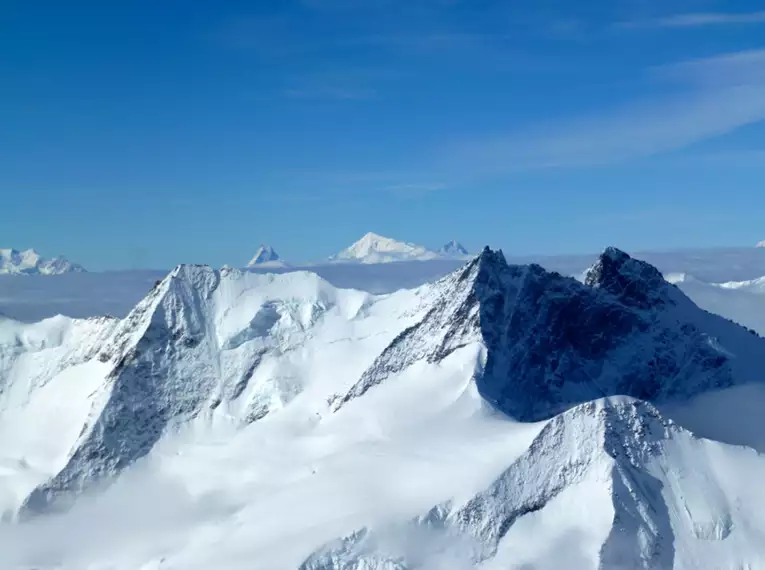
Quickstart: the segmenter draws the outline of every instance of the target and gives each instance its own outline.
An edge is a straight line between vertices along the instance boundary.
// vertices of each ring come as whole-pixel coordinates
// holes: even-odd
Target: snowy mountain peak
[[[271,245],[261,245],[254,256],[247,265],[252,266],[280,261],[280,257]]]
[[[760,248],[765,248],[765,241],[759,241],[761,242],[757,243],[755,247]]]
[[[331,257],[329,261],[336,262],[383,263],[396,261],[438,259],[438,254],[420,245],[399,241],[369,232],[351,246]]]
[[[648,263],[634,259],[624,252],[614,247],[608,247],[602,253],[593,267],[588,270],[585,276],[584,283],[591,287],[605,290],[618,297],[627,305],[646,309],[658,303],[668,302],[667,289],[669,285],[658,270]]]
[[[420,360],[437,364],[462,347],[479,344],[486,352],[485,361],[474,376],[479,393],[497,408],[520,421],[544,420],[581,402],[604,396],[625,395],[650,400],[686,397],[718,387],[764,379],[757,363],[765,342],[734,323],[709,315],[663,279],[656,269],[613,248],[606,250],[590,273],[587,285],[535,265],[521,266],[507,264],[502,252],[486,248],[462,269],[433,285],[434,303],[421,321],[398,336],[335,407],[349,402]]]
[[[527,529],[528,517],[534,517],[534,533],[545,526],[539,522],[547,516],[563,517],[557,505],[599,500],[610,506],[603,515],[603,529],[597,541],[593,557],[602,563],[590,565],[547,565],[539,567],[614,568],[646,569],[672,567],[674,550],[670,504],[672,500],[682,499],[683,482],[674,485],[673,474],[650,468],[665,457],[667,448],[692,441],[692,435],[665,419],[652,404],[625,397],[613,397],[588,402],[572,408],[549,421],[531,443],[493,482],[465,501],[445,501],[393,531],[389,528],[363,528],[319,548],[306,559],[299,570],[341,570],[345,569],[402,570],[417,568],[419,560],[461,561],[459,568],[493,568],[526,567],[508,563],[523,560],[523,548],[504,548],[518,528]],[[405,541],[392,539],[387,535],[426,537],[415,549],[407,548]],[[444,540],[432,540],[433,532],[443,533]],[[656,475],[670,478],[659,482]],[[456,566],[435,564],[436,568]]]
[[[85,271],[83,267],[69,261],[62,257],[57,257],[50,259],[44,259],[35,249],[29,249],[21,251],[14,249],[0,249],[0,274],[21,275],[31,275],[35,274],[46,275],[56,275],[71,272],[81,272]]]
[[[455,240],[452,240],[447,243],[441,247],[438,253],[446,257],[464,257],[469,255],[468,251],[460,243]]]
[[[483,266],[487,265],[494,266],[507,267],[508,265],[502,249],[492,250],[489,246],[485,246],[477,258],[477,261]]]

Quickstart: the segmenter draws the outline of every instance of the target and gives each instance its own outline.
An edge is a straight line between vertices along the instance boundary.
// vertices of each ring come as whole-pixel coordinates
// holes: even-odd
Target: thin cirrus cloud
[[[650,19],[618,22],[614,26],[622,29],[659,28],[694,28],[714,26],[756,24],[765,23],[765,10],[752,12],[713,12],[683,13]]]
[[[685,148],[698,142],[726,134],[745,126],[765,121],[765,50],[755,50],[672,64],[649,70],[651,80],[671,80],[682,85],[682,92],[625,104],[604,113],[575,118],[555,124],[533,127],[524,132],[482,138],[450,148],[445,154],[450,164],[491,174],[528,169],[600,166],[648,157]]]
[[[756,11],[758,12],[740,13],[699,13],[679,14],[659,19],[655,21],[656,25],[663,27],[673,27],[677,28],[688,27],[695,27],[732,24],[748,24],[765,23],[765,11]]]
[[[410,197],[428,194],[446,189],[447,185],[440,182],[426,182],[424,183],[408,183],[394,184],[386,187],[385,190],[394,194]]]
[[[328,99],[352,101],[360,101],[372,99],[376,96],[376,90],[365,88],[353,88],[338,86],[323,86],[321,87],[295,88],[287,89],[284,92],[288,97],[296,99]]]

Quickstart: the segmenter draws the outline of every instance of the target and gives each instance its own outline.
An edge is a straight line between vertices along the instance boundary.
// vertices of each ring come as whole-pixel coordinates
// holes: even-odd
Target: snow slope
[[[67,260],[62,257],[57,257],[50,259],[44,259],[33,249],[21,251],[13,249],[0,249],[0,274],[15,275],[30,275],[34,274],[43,275],[57,275],[72,272],[83,272],[84,268]]]
[[[384,295],[339,289],[308,271],[268,274],[195,266],[177,266],[123,319],[76,320],[60,317],[28,325],[0,318],[0,512],[0,551],[8,568],[194,569],[211,568],[399,569],[454,568],[755,568],[764,564],[760,484],[765,462],[741,435],[765,427],[758,406],[739,405],[763,384],[765,339],[697,307],[654,268],[612,248],[605,251],[582,283],[535,266],[509,266],[501,253],[486,249],[474,260],[435,283]],[[711,398],[740,413],[737,430],[703,421]],[[698,439],[692,432],[705,429],[704,435],[720,441]]]
[[[765,461],[752,450],[702,440],[662,416],[651,404],[627,398],[610,398],[576,406],[548,422],[525,451],[489,485],[468,499],[443,502],[404,524],[367,526],[316,550],[300,567],[304,570],[359,568],[400,570],[429,567],[479,568],[600,568],[629,569],[756,568],[765,564],[765,553],[760,545],[765,517],[759,508],[765,493],[757,482],[765,473]]]
[[[352,262],[368,264],[410,260],[424,260],[437,259],[439,255],[422,246],[398,241],[369,232],[349,247],[330,257],[329,262]]]

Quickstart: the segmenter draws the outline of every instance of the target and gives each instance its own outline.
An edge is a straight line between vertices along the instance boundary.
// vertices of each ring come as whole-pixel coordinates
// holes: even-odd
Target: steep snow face
[[[74,354],[63,352],[69,366],[87,360],[93,363],[94,385],[99,387],[83,399],[85,414],[66,462],[49,480],[43,481],[25,502],[25,512],[46,510],[101,479],[108,479],[148,453],[163,436],[195,420],[244,426],[282,408],[311,385],[329,377],[346,390],[371,361],[364,345],[378,351],[419,313],[418,294],[404,291],[395,298],[372,299],[367,293],[337,290],[312,273],[295,272],[281,275],[248,273],[229,269],[217,272],[206,266],[179,266],[153,289],[122,322],[111,321],[107,333],[97,336],[98,343],[77,346]],[[34,399],[36,392],[27,379],[39,378],[42,385],[61,367],[52,365],[48,351],[32,366],[19,368],[19,354],[28,354],[37,344],[20,341],[17,323],[4,339],[0,360],[3,381],[19,379],[14,386]],[[48,337],[36,343],[44,346],[66,344],[59,338],[67,335],[49,326]],[[358,356],[341,356],[351,342],[357,341]],[[343,366],[327,364],[345,357],[351,376],[342,375]],[[26,404],[19,404],[18,413],[25,413]],[[323,403],[331,389],[319,395]]]
[[[410,260],[425,260],[438,258],[438,254],[418,245],[398,241],[369,232],[348,248],[331,257],[330,262],[355,262],[368,264]]]
[[[62,257],[57,257],[50,259],[44,259],[33,249],[21,251],[13,249],[0,249],[0,274],[19,275],[28,275],[32,274],[49,275],[54,275],[71,272],[83,272],[84,268],[67,260]]]
[[[95,358],[104,343],[108,341],[117,324],[116,319],[102,318],[75,320],[59,316],[33,324],[24,324],[0,317],[0,443],[0,514],[6,516],[6,509],[12,511],[19,506],[35,487],[55,475],[66,464],[68,455],[87,423],[107,368]]]
[[[571,409],[548,422],[528,448],[492,484],[466,501],[447,501],[404,524],[364,527],[319,549],[305,560],[300,570],[330,570],[353,568],[412,570],[427,567],[441,567],[497,569],[510,567],[596,569],[670,569],[759,567],[765,556],[758,545],[763,517],[756,507],[765,495],[760,486],[751,484],[765,473],[765,463],[754,451],[698,439],[666,418],[648,403],[621,397],[590,402]]]
[[[622,394],[649,400],[684,398],[712,389],[763,379],[762,358],[765,340],[740,326],[699,309],[675,287],[665,282],[656,269],[613,248],[607,249],[582,283],[535,266],[509,266],[501,253],[486,249],[462,270],[436,283],[436,298],[424,319],[401,333],[375,361],[351,390],[334,402],[337,409],[420,360],[437,363],[456,348],[479,342],[485,349],[485,360],[474,375],[480,394],[508,415],[526,422],[548,418],[578,403],[606,396]]]
[[[262,245],[257,251],[253,258],[247,263],[248,267],[257,266],[271,266],[278,267],[286,265],[271,245]]]

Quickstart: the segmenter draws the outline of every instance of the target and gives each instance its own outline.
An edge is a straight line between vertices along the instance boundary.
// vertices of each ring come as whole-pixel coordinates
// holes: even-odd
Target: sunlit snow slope
[[[411,260],[429,260],[439,258],[439,254],[419,245],[399,241],[369,232],[349,247],[330,257],[329,261],[334,263],[351,262],[369,264]]]
[[[383,296],[335,288],[311,272],[264,274],[181,265],[155,286],[126,318],[77,320],[59,317],[28,325],[0,317],[0,510],[0,568],[119,569],[296,568],[322,570],[518,568],[757,568],[765,565],[762,477],[765,464],[748,432],[765,428],[753,400],[765,393],[765,340],[739,325],[701,310],[654,268],[609,247],[581,282],[534,266],[507,265],[502,253],[486,249],[461,269],[432,284]],[[707,420],[710,396],[739,411],[736,430]]]

